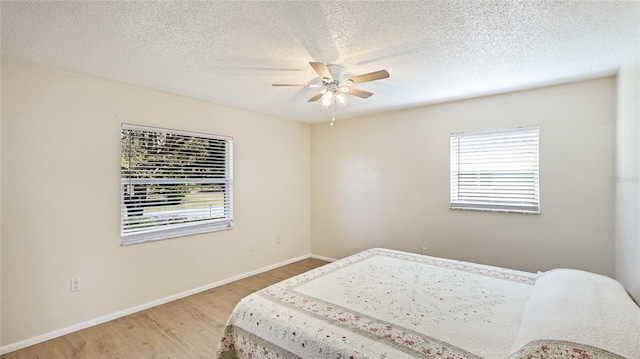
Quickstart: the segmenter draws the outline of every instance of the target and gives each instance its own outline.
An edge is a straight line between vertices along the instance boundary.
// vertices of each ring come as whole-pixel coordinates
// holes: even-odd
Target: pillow
[[[617,359],[621,358],[636,359],[640,358],[640,308],[636,306],[620,283],[608,277],[578,270],[566,269],[557,269],[546,272],[537,279],[526,306],[516,339],[509,358],[592,358]]]

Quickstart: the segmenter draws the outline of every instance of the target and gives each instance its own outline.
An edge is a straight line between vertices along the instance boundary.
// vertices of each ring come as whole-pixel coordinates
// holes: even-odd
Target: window
[[[451,152],[451,165],[450,169],[451,181],[451,209],[464,209],[532,213],[539,213],[539,126],[530,127],[488,131],[451,134],[450,138]]]
[[[128,244],[232,228],[232,141],[230,137],[148,127],[126,124],[122,124],[121,131],[121,244]]]

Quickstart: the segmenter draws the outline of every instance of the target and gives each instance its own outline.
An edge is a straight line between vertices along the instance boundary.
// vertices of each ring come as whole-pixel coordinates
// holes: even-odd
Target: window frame
[[[540,214],[540,195],[539,126],[528,126],[493,130],[456,133],[450,134],[450,209],[534,214]],[[518,157],[521,161],[513,161]]]
[[[233,138],[229,136],[202,133],[122,123],[121,128],[121,161],[120,204],[121,211],[120,220],[121,245],[127,245],[217,231],[233,229]],[[125,155],[125,140],[124,131],[139,131],[158,134],[183,136],[187,138],[217,140],[224,144],[224,163],[215,163],[219,167],[224,167],[224,175],[220,178],[211,176],[205,177],[201,175],[194,178],[136,178],[130,173],[126,173],[124,156],[128,155],[127,159],[131,159],[130,152]],[[132,217],[127,215],[127,205],[131,206],[131,200],[126,198],[127,185],[144,184],[150,185],[167,184],[187,187],[199,185],[222,186],[222,213],[217,206],[216,212],[222,214],[224,218],[213,218],[203,219],[201,217],[182,223],[161,224],[163,220],[156,220],[148,230],[126,230],[125,220]],[[162,207],[158,203],[141,207],[151,207],[155,206]],[[209,217],[214,215],[210,213],[212,208],[209,204]],[[181,215],[189,211],[182,208]],[[204,206],[198,205],[201,210]],[[182,199],[177,203],[182,204]],[[127,166],[131,163],[127,160]]]

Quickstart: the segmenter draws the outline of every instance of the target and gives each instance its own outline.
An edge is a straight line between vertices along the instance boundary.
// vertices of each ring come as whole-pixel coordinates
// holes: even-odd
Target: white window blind
[[[478,132],[450,134],[451,153],[451,208],[531,213],[539,213],[539,126]]]
[[[233,224],[232,209],[232,138],[230,137],[148,127],[126,124],[122,124],[121,131],[121,244],[128,244],[232,228]]]

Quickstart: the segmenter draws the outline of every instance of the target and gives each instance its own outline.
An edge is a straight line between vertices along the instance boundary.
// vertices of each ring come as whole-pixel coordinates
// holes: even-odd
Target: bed
[[[550,358],[611,359],[640,359],[640,310],[619,283],[607,277],[577,270],[559,269],[537,274],[385,249],[371,249],[337,261],[268,287],[241,300],[232,313],[218,345],[216,358],[376,358],[521,359]]]

